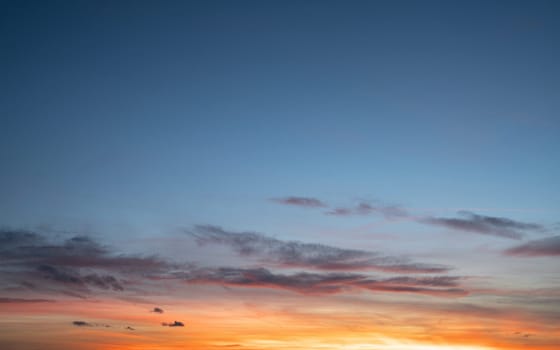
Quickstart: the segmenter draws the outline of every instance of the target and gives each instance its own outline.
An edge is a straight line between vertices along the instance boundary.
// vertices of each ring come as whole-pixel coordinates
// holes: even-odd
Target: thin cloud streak
[[[305,272],[290,274],[284,274],[276,273],[264,268],[223,268],[208,268],[179,273],[175,276],[183,279],[186,283],[199,284],[212,284],[225,286],[282,289],[304,294],[317,295],[336,294],[358,290],[368,290],[374,292],[389,292],[423,294],[438,296],[463,296],[469,293],[460,287],[458,282],[463,278],[455,276],[423,277],[402,277],[383,279],[375,279],[363,274],[347,273],[311,273]]]
[[[429,217],[418,220],[419,222],[444,227],[455,230],[464,231],[513,239],[520,239],[524,236],[523,231],[543,231],[543,226],[532,223],[525,223],[502,217],[495,217],[479,215],[471,212],[461,211],[458,214],[462,216],[461,218],[449,218]]]

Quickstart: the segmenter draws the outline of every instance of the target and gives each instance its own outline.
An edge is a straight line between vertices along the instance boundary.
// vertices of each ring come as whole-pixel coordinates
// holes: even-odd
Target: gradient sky
[[[0,348],[5,349],[237,349],[456,350],[559,349],[560,335],[560,2],[548,1],[79,1],[2,1],[0,9],[0,285]]]

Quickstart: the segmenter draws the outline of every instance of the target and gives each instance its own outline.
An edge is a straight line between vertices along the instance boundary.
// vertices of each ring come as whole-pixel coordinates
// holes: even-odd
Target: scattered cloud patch
[[[179,321],[175,321],[172,323],[162,323],[162,326],[173,327],[184,327],[184,323]]]
[[[158,313],[164,313],[164,310],[158,307],[154,307],[151,311],[151,312]]]

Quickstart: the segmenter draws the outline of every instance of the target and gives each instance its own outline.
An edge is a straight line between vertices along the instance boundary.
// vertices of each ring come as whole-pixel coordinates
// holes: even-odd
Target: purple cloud
[[[560,236],[553,236],[542,239],[530,241],[528,242],[509,249],[505,251],[505,254],[515,256],[525,256],[529,257],[546,256],[560,256]]]

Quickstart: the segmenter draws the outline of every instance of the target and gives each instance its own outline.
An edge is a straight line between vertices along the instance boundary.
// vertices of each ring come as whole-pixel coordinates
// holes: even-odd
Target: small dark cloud
[[[151,309],[151,312],[158,313],[164,313],[164,310],[158,307],[154,307],[152,311]]]
[[[320,244],[291,241],[284,241],[253,232],[232,232],[224,230],[220,227],[207,225],[208,226],[196,226],[193,231],[189,232],[196,239],[199,244],[220,244],[228,246],[242,256],[254,256],[260,258],[263,263],[284,267],[292,267],[311,268],[321,270],[351,271],[358,270],[374,270],[398,273],[441,273],[447,271],[451,268],[445,266],[413,262],[405,258],[386,256],[379,253],[353,249],[346,249]]]
[[[525,243],[509,249],[505,251],[505,254],[515,256],[537,257],[538,256],[560,256],[560,235],[537,240],[530,241]]]
[[[173,327],[184,327],[184,323],[179,321],[175,321],[172,323],[162,323],[162,326]]]
[[[75,326],[84,327],[93,327],[93,324],[83,321],[74,321],[71,323]]]
[[[460,211],[458,214],[463,217],[457,218],[450,218],[430,217],[419,219],[418,222],[444,227],[455,230],[471,232],[480,234],[489,235],[513,239],[522,239],[524,231],[542,231],[543,227],[537,224],[521,222],[506,218],[498,217],[485,216],[466,211]]]
[[[301,197],[289,196],[291,197],[276,198],[270,199],[273,201],[281,204],[288,205],[306,207],[315,208],[326,207],[327,205],[323,202],[318,199],[314,198],[306,197]]]
[[[55,300],[45,299],[33,299],[15,298],[0,298],[0,303],[40,303],[51,302],[55,302]]]
[[[135,331],[135,328],[131,327],[132,326],[128,326],[125,328],[126,330]]]

